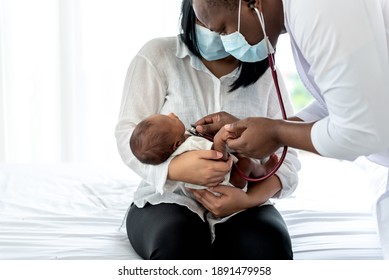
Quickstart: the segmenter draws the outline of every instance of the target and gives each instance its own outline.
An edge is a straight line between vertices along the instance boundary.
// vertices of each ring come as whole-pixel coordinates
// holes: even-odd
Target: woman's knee
[[[224,224],[220,224],[216,226],[216,238],[214,250],[218,250],[215,254],[219,257],[234,259],[266,259],[270,260],[287,259],[292,259],[293,255],[290,237],[286,226],[278,212],[273,206],[264,206],[257,208],[247,210],[233,217]],[[229,245],[229,250],[225,251],[223,248]]]
[[[259,207],[253,212],[256,217],[255,222],[253,227],[248,227],[248,231],[252,233],[251,241],[245,245],[249,247],[251,242],[251,246],[256,246],[257,251],[256,252],[261,259],[288,260],[293,259],[292,245],[289,233],[286,225],[280,213],[276,210],[274,206],[269,205],[265,206]],[[243,239],[242,242],[246,242]]]
[[[152,206],[152,212],[149,205],[147,210],[137,209],[136,212],[143,212],[142,217],[138,217],[137,221],[131,221],[127,223],[128,235],[131,243],[136,251],[145,259],[206,259],[210,249],[210,237],[208,227],[198,216],[185,207],[173,204],[167,204],[156,207]],[[147,219],[143,221],[139,221],[140,218]]]

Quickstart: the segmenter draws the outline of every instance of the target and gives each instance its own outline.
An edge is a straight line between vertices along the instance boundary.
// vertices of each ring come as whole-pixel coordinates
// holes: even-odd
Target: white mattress
[[[299,173],[300,180],[298,188],[292,196],[285,199],[275,201],[277,207],[286,221],[291,236],[295,259],[320,259],[335,260],[339,259],[356,260],[370,260],[383,259],[379,238],[377,234],[375,219],[372,214],[372,207],[374,200],[373,195],[369,188],[369,184],[366,173],[356,164],[352,162],[328,159],[309,154],[303,154],[299,157],[303,167]]]
[[[129,244],[124,227],[119,231],[120,224],[128,206],[132,200],[132,195],[139,179],[128,170],[128,175],[122,172],[117,172],[111,168],[80,165],[16,165],[0,166],[0,259],[115,259],[140,259]]]
[[[0,165],[0,259],[26,259],[71,259],[75,260],[84,259],[140,259],[128,242],[125,227],[120,228],[123,217],[132,200],[133,194],[139,180],[129,169],[75,164],[59,164],[57,165]],[[295,259],[382,259],[374,224],[369,207],[359,205],[360,199],[366,198],[366,193],[362,192],[356,196],[350,196],[350,187],[341,189],[343,181],[336,179],[340,184],[323,187],[327,180],[320,180],[320,184],[311,184],[309,175],[301,178],[301,184],[293,197],[275,202],[276,206],[284,216],[291,234]],[[309,174],[312,163],[301,171],[301,176]],[[337,174],[332,174],[328,180],[335,178]],[[339,170],[339,166],[331,166],[335,170]],[[354,200],[354,204],[347,203],[350,199]]]

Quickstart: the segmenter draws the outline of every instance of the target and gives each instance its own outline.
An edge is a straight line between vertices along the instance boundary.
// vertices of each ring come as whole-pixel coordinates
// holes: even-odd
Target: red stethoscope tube
[[[277,73],[274,61],[274,58],[272,54],[268,55],[269,66],[271,69],[273,81],[275,86],[278,99],[283,119],[286,120],[287,118],[286,111],[283,100],[281,92],[279,85]],[[263,176],[255,178],[254,178],[247,176],[235,165],[237,171],[240,176],[241,177],[246,180],[250,182],[256,182],[265,180],[274,175],[278,169],[279,169],[283,162],[286,156],[288,148],[287,146],[284,146],[282,154],[279,160],[272,170],[268,173]]]

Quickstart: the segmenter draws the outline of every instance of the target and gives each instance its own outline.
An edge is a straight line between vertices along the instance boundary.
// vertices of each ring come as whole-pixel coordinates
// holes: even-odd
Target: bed
[[[127,240],[125,226],[121,227],[122,219],[133,197],[133,193],[139,181],[138,176],[125,167],[83,164],[53,164],[49,165],[37,164],[24,165],[18,164],[0,165],[0,260],[39,260],[64,259],[117,260],[140,259]],[[369,203],[365,203],[370,194],[364,186],[366,179],[358,166],[352,163],[325,159],[307,154],[300,157],[303,167],[300,173],[300,183],[298,189],[290,198],[274,201],[286,221],[291,235],[295,259],[347,259],[374,260],[383,259]]]

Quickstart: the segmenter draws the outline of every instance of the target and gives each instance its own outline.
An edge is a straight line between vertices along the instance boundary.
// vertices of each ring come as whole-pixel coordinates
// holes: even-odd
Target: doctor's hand
[[[189,189],[193,194],[197,201],[201,204],[216,217],[224,217],[237,212],[249,208],[253,206],[250,201],[249,195],[241,189],[233,187],[220,185],[219,186],[206,190]],[[221,194],[218,196],[211,192],[215,192]]]
[[[234,123],[225,125],[224,128],[229,134],[229,139],[226,140],[227,146],[243,156],[261,159],[274,153],[279,148],[283,145],[277,142],[276,132],[277,124],[277,120],[266,118],[256,117],[254,118],[247,118]]]
[[[224,180],[225,175],[229,172],[232,166],[232,159],[225,161],[221,161],[222,153],[212,150],[202,150],[198,151],[189,151],[175,157],[170,163],[168,169],[168,179],[178,181],[209,187],[214,187]]]
[[[204,117],[199,120],[195,123],[196,129],[200,133],[213,135],[216,133],[226,124],[238,121],[239,119],[232,115],[228,113],[224,112],[219,112],[217,113],[211,114]]]

